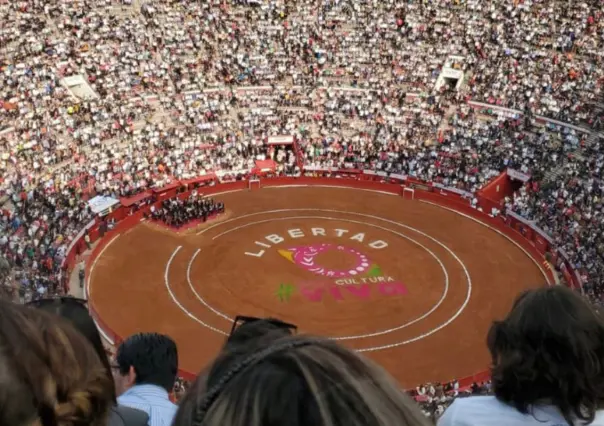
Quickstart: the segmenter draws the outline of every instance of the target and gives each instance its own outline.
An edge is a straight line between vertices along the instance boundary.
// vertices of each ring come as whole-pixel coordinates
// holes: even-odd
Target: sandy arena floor
[[[364,352],[394,374],[405,387],[428,381],[442,381],[470,375],[488,367],[489,359],[484,343],[491,320],[503,316],[520,290],[544,285],[545,277],[537,264],[518,246],[481,223],[444,208],[383,193],[335,188],[292,188],[278,187],[252,191],[240,191],[213,196],[227,205],[227,214],[198,228],[177,234],[153,224],[143,223],[119,236],[101,252],[91,273],[90,294],[96,310],[110,328],[122,337],[138,331],[157,331],[171,335],[179,345],[181,369],[197,373],[216,355],[236,315],[271,316],[298,324],[301,331],[330,336]]]

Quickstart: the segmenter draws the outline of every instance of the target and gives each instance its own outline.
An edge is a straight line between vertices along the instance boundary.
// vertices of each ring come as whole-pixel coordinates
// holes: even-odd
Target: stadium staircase
[[[545,183],[553,182],[559,178],[565,171],[567,165],[571,162],[571,158],[581,161],[586,157],[583,156],[584,148],[580,146],[571,151],[565,154],[562,160],[562,164],[557,167],[550,170],[551,171],[546,172],[543,179]],[[598,138],[595,132],[592,132],[586,142],[586,147],[593,143],[592,137]]]
[[[561,166],[555,168],[547,172],[544,177],[544,182],[548,183],[557,180],[564,172],[565,168],[570,161],[569,160],[568,156],[566,156],[563,161]]]
[[[573,151],[569,153],[565,156],[561,165],[547,172],[544,177],[544,182],[551,182],[555,180],[564,173],[565,168],[570,161],[569,157],[575,158],[579,160],[584,160],[583,151],[592,147],[599,141],[604,143],[604,132],[591,131],[585,142],[584,147],[578,147]],[[596,103],[596,113],[600,114],[604,113],[604,92],[600,97],[600,101]]]
[[[561,165],[545,173],[544,180],[546,182],[552,182],[559,178],[565,171],[567,165],[571,162],[570,158],[582,161],[586,158],[582,154],[583,148],[578,148],[573,151],[568,153],[565,155]]]
[[[590,147],[592,146],[598,141],[599,135],[597,132],[591,132],[585,143],[586,147]]]
[[[544,181],[547,182],[551,182],[557,179],[561,175],[563,174],[566,167],[570,161],[568,157],[571,157],[581,161],[585,159],[584,153],[585,149],[592,147],[599,141],[604,143],[604,135],[598,133],[594,131],[595,132],[591,132],[586,140],[584,147],[579,147],[565,156],[561,165],[551,170],[545,174]]]

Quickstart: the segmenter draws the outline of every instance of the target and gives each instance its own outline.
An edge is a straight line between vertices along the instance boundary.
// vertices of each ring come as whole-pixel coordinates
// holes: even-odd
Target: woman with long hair
[[[112,384],[110,393],[113,404],[110,409],[107,426],[146,426],[148,419],[148,415],[142,411],[127,407],[117,405],[116,394],[113,373],[111,365],[101,339],[98,329],[85,304],[88,303],[84,300],[70,297],[41,299],[30,302],[30,306],[61,317],[70,322],[90,343],[97,354],[104,368],[107,378]]]
[[[82,335],[67,322],[55,316],[30,308],[0,300],[0,424],[9,426],[105,426],[112,396],[112,385],[98,356]]]
[[[173,426],[371,426],[426,426],[430,424],[415,404],[384,370],[358,354],[339,345],[331,340],[306,336],[297,336],[285,333],[279,336],[272,332],[269,336],[240,341],[233,352],[228,349],[229,344],[205,374],[200,375],[183,400],[174,421]]]
[[[572,290],[561,286],[526,291],[518,297],[512,309],[504,320],[494,322],[489,332],[487,342],[492,358],[492,385],[494,396],[474,397],[456,400],[443,415],[438,426],[553,426],[604,425],[604,321],[598,312],[583,298]]]

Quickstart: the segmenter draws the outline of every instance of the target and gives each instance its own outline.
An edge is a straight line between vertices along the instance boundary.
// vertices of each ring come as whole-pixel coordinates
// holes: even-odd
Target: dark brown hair
[[[109,360],[107,354],[97,327],[86,306],[86,300],[69,297],[62,297],[58,298],[40,299],[31,302],[27,305],[57,315],[70,322],[88,341],[92,346],[99,357],[106,370],[107,377],[114,384],[114,380]],[[115,387],[112,385],[112,400],[116,402]]]
[[[54,315],[31,308],[0,301],[0,424],[15,426],[37,424],[45,426],[105,426],[108,411],[112,403],[112,384],[100,359],[85,338],[66,321]]]
[[[235,353],[223,352],[206,373],[200,375],[185,397],[173,422],[174,426],[307,426],[426,426],[430,423],[415,404],[383,369],[356,353],[341,346],[330,340],[305,336],[282,336],[276,339],[274,335],[267,339],[248,341],[247,352],[239,345]]]
[[[538,404],[549,404],[558,408],[570,425],[578,419],[591,423],[594,419],[596,410],[604,405],[604,321],[588,302],[573,291],[562,286],[527,291],[519,296],[512,309],[504,320],[493,324],[489,333],[487,342],[492,358],[492,383],[495,394],[498,399],[513,406],[522,413],[529,414],[532,406]]]

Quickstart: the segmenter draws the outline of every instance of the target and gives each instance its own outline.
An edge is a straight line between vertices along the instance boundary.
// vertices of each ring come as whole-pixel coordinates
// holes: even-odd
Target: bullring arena
[[[237,315],[279,318],[298,325],[301,331],[331,337],[365,353],[389,370],[406,387],[428,380],[443,381],[469,376],[476,380],[477,366],[488,367],[489,362],[484,342],[490,321],[505,314],[519,290],[552,283],[539,258],[510,227],[453,199],[454,194],[420,192],[392,183],[326,178],[275,178],[254,182],[237,182],[199,188],[195,191],[225,201],[227,212],[204,224],[178,231],[141,219],[140,212],[123,220],[95,249],[89,263],[88,297],[102,329],[114,340],[142,330],[155,330],[172,336],[178,344],[183,376],[193,376],[216,356]],[[171,189],[159,198],[176,196]]]
[[[179,373],[171,394],[178,403],[201,371],[214,361],[237,316],[272,317],[298,325],[299,331],[328,337],[371,358],[390,372],[429,418],[438,419],[459,396],[494,393],[485,339],[492,320],[502,318],[522,289],[557,285],[570,287],[600,310],[604,303],[604,0],[582,2],[503,0],[360,1],[354,0],[157,0],[0,0],[0,83],[0,295],[20,304],[75,303],[88,309],[105,341],[97,347],[101,360],[119,363],[117,354],[127,339],[143,331],[163,333],[177,342]],[[115,365],[107,363],[108,375],[115,382]]]

